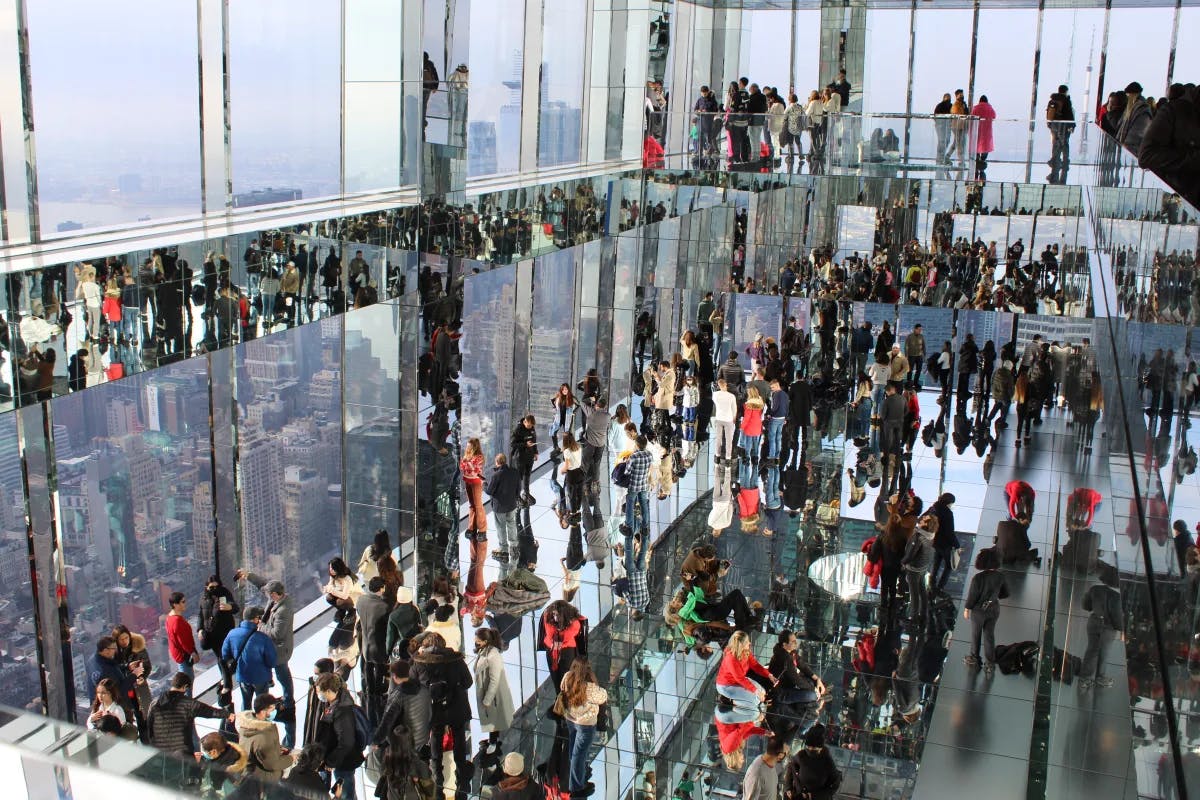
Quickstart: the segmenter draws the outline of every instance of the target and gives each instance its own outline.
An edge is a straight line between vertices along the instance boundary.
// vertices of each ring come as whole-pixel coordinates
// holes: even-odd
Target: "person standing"
[[[949,162],[951,135],[951,121],[950,117],[953,105],[950,93],[944,93],[942,99],[933,109],[935,130],[937,139],[935,162],[939,164]]]
[[[296,325],[301,285],[301,277],[295,263],[289,260],[286,264],[284,272],[280,280],[279,290],[284,306],[284,312],[286,316],[286,323],[289,328]]]
[[[465,534],[467,541],[473,544],[477,542],[486,543],[487,533],[487,521],[486,512],[483,506],[483,469],[484,459],[480,439],[474,437],[469,440],[459,464],[469,506],[468,521],[468,528]]]
[[[952,118],[950,124],[953,141],[946,155],[945,163],[949,163],[952,155],[956,155],[959,161],[960,166],[965,162],[970,121],[968,117],[970,110],[966,102],[964,92],[961,88],[955,91],[950,113]]]
[[[952,569],[954,551],[961,547],[955,532],[955,519],[951,508],[957,498],[949,492],[943,494],[931,505],[928,513],[936,517],[939,523],[933,540],[934,555],[931,583],[934,588],[940,591],[944,589]]]
[[[145,684],[146,677],[144,665],[135,663],[128,667],[118,661],[118,643],[113,637],[103,636],[97,640],[95,653],[87,660],[87,685],[89,700],[95,700],[97,686],[101,680],[110,680],[116,687],[122,699],[136,693],[137,684]]]
[[[368,583],[368,591],[358,596],[355,602],[357,625],[356,633],[362,659],[362,680],[365,711],[372,724],[377,723],[384,710],[389,653],[386,646],[387,640],[388,622],[392,609],[386,582],[382,577],[374,576]]]
[[[928,514],[919,519],[913,534],[909,539],[901,563],[905,571],[909,592],[909,621],[919,630],[923,629],[928,612],[928,600],[927,577],[933,561],[933,541],[938,529],[938,521],[936,517]]]
[[[748,93],[744,110],[750,115],[749,119],[748,136],[749,143],[746,161],[753,163],[758,163],[760,150],[763,139],[764,127],[766,122],[767,104],[766,96],[760,91],[760,87],[755,83],[750,83],[748,89]]]
[[[789,761],[785,775],[784,787],[785,797],[791,800],[833,800],[841,783],[842,775],[825,744],[826,729],[821,725],[815,725],[804,735],[804,747]]]
[[[428,690],[432,703],[429,746],[431,751],[435,778],[439,791],[445,784],[442,755],[447,732],[452,741],[456,785],[460,796],[465,796],[473,772],[471,763],[467,758],[466,731],[472,715],[467,692],[473,681],[462,655],[458,650],[447,647],[441,634],[426,634],[414,657],[409,679]]]
[[[239,736],[238,745],[247,756],[247,773],[261,780],[276,783],[282,779],[284,771],[294,764],[295,759],[285,752],[291,748],[281,746],[276,721],[281,700],[268,694],[256,697],[252,709],[244,710],[237,715],[235,726]]]
[[[836,80],[831,84],[831,88],[840,96],[840,108],[847,109],[850,102],[850,95],[852,86],[847,77],[845,69],[839,69]]]
[[[218,665],[227,691],[232,692],[234,683],[232,674],[227,674],[224,662],[219,658],[226,636],[238,625],[236,616],[241,610],[233,595],[228,588],[224,587],[218,575],[210,575],[201,598],[199,634],[201,647],[214,653],[218,658]]]
[[[538,454],[536,427],[536,420],[533,414],[529,414],[522,419],[514,429],[510,437],[510,450],[514,465],[518,471],[521,481],[523,492],[521,500],[526,507],[532,505],[536,502],[530,491],[530,482],[532,470]]]
[[[979,349],[973,334],[968,333],[964,342],[959,351],[958,355],[957,407],[965,408],[971,393],[971,378],[976,372],[978,368],[978,359]]]
[[[243,709],[251,709],[254,696],[266,694],[272,681],[272,674],[277,662],[275,646],[270,637],[258,630],[264,614],[263,607],[249,606],[243,613],[243,620],[240,626],[232,631],[226,639],[220,657],[230,663],[242,694]]]
[[[971,652],[963,659],[968,668],[977,668],[980,664],[980,648],[982,639],[985,671],[989,678],[994,672],[996,662],[994,633],[1000,610],[1000,600],[1009,596],[1009,591],[1003,574],[999,569],[1001,561],[992,547],[980,551],[976,558],[975,566],[978,571],[972,579],[964,606],[963,617],[972,623]]]
[[[1089,588],[1081,600],[1082,608],[1089,613],[1087,625],[1087,645],[1082,662],[1081,687],[1085,689],[1094,687],[1105,688],[1113,686],[1113,679],[1103,674],[1104,654],[1112,638],[1124,639],[1124,619],[1116,569],[1102,568],[1099,576],[1100,582]]]
[[[904,350],[905,356],[909,364],[909,370],[907,376],[907,382],[919,389],[922,369],[926,356],[926,345],[922,325],[917,323],[905,339]]]
[[[773,737],[767,740],[766,750],[753,760],[747,769],[742,784],[742,799],[747,800],[775,800],[779,797],[780,771],[779,766],[787,757],[787,745],[780,737]]]
[[[994,142],[993,123],[997,116],[986,95],[981,95],[979,101],[971,110],[971,115],[978,118],[978,129],[976,149],[976,177],[982,179],[986,174],[988,156],[995,148]]]
[[[637,449],[626,462],[626,475],[629,482],[626,499],[624,535],[626,539],[625,543],[627,552],[632,552],[632,537],[635,529],[642,533],[643,541],[649,541],[649,502],[650,472],[653,459],[647,449],[648,441],[644,435],[638,435],[636,442]],[[641,517],[639,523],[636,518],[635,509],[640,509]]]
[[[1051,168],[1050,183],[1057,183],[1064,180],[1070,163],[1070,137],[1076,128],[1073,107],[1067,85],[1060,85],[1057,92],[1051,94],[1046,111],[1047,124],[1052,138],[1052,154],[1048,164]]]
[[[720,378],[717,382],[718,390],[712,394],[713,406],[713,412],[712,421],[714,429],[713,441],[715,446],[715,459],[718,464],[723,462],[727,464],[732,461],[734,454],[734,434],[737,415],[737,400],[734,394],[728,390],[728,382]]]
[[[782,444],[782,436],[784,425],[787,420],[789,411],[789,394],[783,390],[779,379],[773,379],[770,384],[770,396],[769,417],[767,423],[767,458],[768,462],[767,466],[778,466]]]
[[[1135,81],[1130,83],[1125,89],[1126,103],[1118,124],[1117,135],[1118,142],[1131,152],[1137,154],[1140,150],[1142,141],[1152,121],[1152,112],[1147,101],[1142,95],[1143,90],[1141,84]]]
[[[500,649],[501,643],[499,633],[495,628],[485,627],[475,631],[475,651],[477,656],[474,667],[474,680],[477,704],[477,714],[481,728],[493,743],[498,742],[500,736],[512,726],[514,713],[513,699]]]
[[[586,659],[577,658],[562,681],[560,695],[563,718],[568,730],[569,774],[569,787],[572,797],[584,796],[595,788],[587,781],[588,763],[590,750],[604,706],[608,703],[608,692],[599,685],[591,666]]]
[[[702,160],[701,164],[708,164],[709,153],[715,149],[715,142],[717,126],[717,113],[719,109],[719,104],[709,87],[705,85],[700,88],[700,95],[695,104],[694,109],[697,134],[697,155]]]
[[[181,672],[172,677],[169,688],[162,692],[151,704],[147,720],[149,741],[151,745],[165,752],[190,760],[200,757],[195,746],[194,722],[197,717],[216,719],[226,718],[232,723],[236,718],[235,714],[226,712],[191,698],[192,684],[191,676]]]
[[[268,602],[258,629],[270,638],[276,649],[275,677],[281,685],[283,696],[278,706],[285,730],[283,744],[284,749],[291,750],[295,744],[295,698],[293,680],[289,664],[294,648],[294,608],[291,596],[287,594],[284,584],[278,580],[268,580],[256,574],[240,569],[234,579],[247,581],[266,593]]]
[[[169,596],[168,600],[170,608],[166,620],[166,631],[170,658],[178,665],[178,670],[194,679],[194,664],[198,657],[196,645],[191,627],[185,616],[187,601],[184,593],[176,591]]]
[[[521,477],[515,469],[508,465],[506,456],[502,452],[495,457],[493,472],[485,490],[490,497],[498,535],[497,549],[492,552],[492,557],[501,561],[517,561],[518,551],[517,511],[520,501]]]
[[[608,410],[608,399],[599,395],[589,404],[586,400],[578,405],[584,419],[582,439],[582,457],[585,480],[589,483],[595,482],[599,475],[599,467],[603,460],[606,452],[609,429],[612,417]]]
[[[363,750],[368,743],[358,741],[354,699],[349,690],[336,674],[326,672],[316,679],[313,689],[320,701],[316,734],[316,740],[325,748],[325,761],[322,770],[331,775],[335,788],[341,786],[339,796],[343,800],[357,800],[355,773],[364,761]]]

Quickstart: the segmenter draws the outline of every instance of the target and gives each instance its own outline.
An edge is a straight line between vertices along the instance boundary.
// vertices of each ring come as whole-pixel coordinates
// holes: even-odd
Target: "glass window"
[[[401,124],[403,99],[402,76],[402,50],[395,44],[404,41],[402,5],[388,0],[360,0],[345,4],[345,23],[346,39],[355,43],[345,53],[345,108],[344,119],[345,191],[352,192],[390,188],[401,184]]]
[[[0,544],[0,606],[4,611],[0,621],[0,637],[7,643],[6,674],[12,677],[0,684],[0,702],[9,707],[38,711],[42,711],[42,694],[39,665],[38,634],[34,626],[34,589],[31,582],[29,552],[26,528],[22,464],[18,449],[16,413],[0,414],[0,525],[6,534]]]
[[[541,80],[539,99],[538,165],[544,167],[575,163],[580,160],[583,98],[583,69],[586,46],[585,41],[587,4],[585,0],[555,0],[544,5]]]
[[[739,77],[744,75],[753,83],[757,83],[760,87],[770,85],[786,92],[791,72],[791,12],[780,10],[743,11],[743,23]]]
[[[574,391],[575,382],[572,373],[572,347],[574,320],[576,274],[573,251],[564,250],[536,259],[534,266],[534,285],[532,323],[528,372],[529,405],[536,415],[549,410],[549,401],[563,381],[569,383]]]
[[[1078,126],[1070,142],[1072,153],[1080,152],[1082,135],[1086,120],[1093,118],[1097,101],[1095,84],[1089,85],[1089,79],[1095,81],[1098,74],[1105,20],[1104,9],[1047,9],[1043,13],[1043,29],[1040,54],[1037,102],[1034,106],[1035,113],[1033,162],[1045,162],[1051,155],[1051,137],[1045,119],[1045,108],[1052,93],[1056,92],[1059,85],[1068,85]]]
[[[297,199],[296,192],[304,199],[335,195],[341,191],[340,157],[342,121],[340,4],[317,0],[264,0],[252,3],[234,3],[229,5],[229,65],[232,175],[235,205],[253,205]]]
[[[27,7],[41,225],[43,236],[52,237],[77,230],[192,215],[200,212],[200,157],[196,4],[138,2],[131,0],[97,3],[86,0],[65,0],[55,3],[33,3]]]
[[[525,0],[496,0],[492,2],[471,4],[470,49],[471,92],[468,107],[468,178],[512,172],[518,170],[521,142],[521,97]]]
[[[1110,12],[1104,81],[1106,92],[1123,90],[1131,81],[1138,81],[1143,87],[1143,94],[1148,97],[1161,98],[1165,94],[1170,41],[1174,24],[1175,9],[1170,7],[1139,7],[1135,8],[1112,8]],[[1188,50],[1192,45],[1181,34],[1179,50]]]
[[[507,453],[512,413],[516,276],[514,267],[508,266],[469,276],[464,285],[462,338],[460,344],[462,363],[460,386],[462,409],[462,439],[480,437],[485,453]]]
[[[806,100],[808,93],[819,85],[820,27],[820,10],[801,10],[795,12],[794,22],[795,38],[792,84],[796,93],[802,101]],[[788,87],[780,86],[781,94]]]
[[[913,113],[930,114],[945,92],[953,93],[957,89],[968,90],[968,86],[972,40],[973,12],[969,10],[936,9],[918,11],[915,22],[916,30],[912,75]],[[904,96],[899,96],[898,107],[887,110],[903,110]],[[893,60],[890,68],[902,71],[899,63]],[[967,98],[973,102],[979,97],[976,89],[975,99]]]
[[[974,87],[975,98],[985,93],[999,118],[993,125],[996,150],[991,155],[992,160],[1024,162],[1028,147],[1028,124],[1033,78],[1033,62],[1037,41],[1037,9],[1012,8],[1008,9],[980,9]]]
[[[866,62],[863,85],[863,113],[905,112],[908,87],[909,38],[912,16],[911,10],[867,8]],[[940,96],[936,99],[914,97],[914,112],[930,113]],[[815,72],[811,81],[799,76],[800,85],[810,90],[818,87]],[[955,86],[940,91],[952,91]]]
[[[1200,41],[1200,6],[1184,6],[1179,9],[1179,25],[1172,81],[1178,83],[1197,82],[1200,78],[1200,48],[1195,47],[1194,43]]]
[[[240,497],[243,563],[257,573],[281,578],[300,607],[319,597],[319,587],[327,579],[322,566],[331,557],[343,554],[341,535],[343,475],[341,435],[342,330],[337,324],[321,324],[298,327],[240,345],[235,350],[239,412],[237,477]]]

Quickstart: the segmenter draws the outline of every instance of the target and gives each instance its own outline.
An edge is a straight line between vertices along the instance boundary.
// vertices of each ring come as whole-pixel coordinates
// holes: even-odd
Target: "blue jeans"
[[[746,458],[751,461],[757,463],[759,456],[761,439],[761,435],[756,436],[752,436],[742,433],[740,443],[746,454]]]
[[[515,509],[510,512],[498,512],[493,509],[493,514],[496,525],[497,535],[497,547],[499,551],[509,554],[515,562],[517,556],[518,544],[517,513]]]
[[[627,492],[625,513],[627,527],[632,532],[639,530],[644,534],[649,534],[649,490]],[[640,506],[641,512],[641,519],[640,528],[635,526],[635,506]],[[643,545],[648,544],[643,536]]]
[[[253,710],[253,701],[255,696],[266,695],[270,687],[269,683],[259,685],[255,685],[239,681],[239,686],[242,698],[244,710]]]
[[[872,416],[880,417],[882,405],[885,398],[885,386],[873,387],[871,398],[872,404]]]
[[[177,671],[185,674],[194,680],[195,674],[194,665],[192,659],[178,664],[178,667]]]
[[[568,733],[568,747],[570,755],[569,782],[570,792],[585,788],[587,781],[588,757],[596,731],[595,725],[582,725],[567,721]]]
[[[780,454],[782,441],[782,434],[785,420],[782,418],[772,418],[767,421],[767,458],[778,459]]]
[[[276,665],[274,673],[282,688],[282,698],[284,705],[294,706],[295,702],[293,681],[289,663],[281,662]],[[284,734],[282,742],[283,747],[289,749],[293,748],[295,744],[295,730],[296,726],[294,722],[283,722]]]
[[[739,461],[738,480],[739,484],[746,487],[750,487],[756,485],[756,476],[753,466],[748,459],[742,459]]]
[[[780,471],[778,467],[767,467],[764,485],[764,504],[767,509],[777,509],[781,507],[781,501],[779,484],[780,480]]]
[[[343,786],[341,796],[342,800],[356,800],[357,796],[356,791],[356,785],[355,770],[345,769],[333,769],[332,774],[333,784],[340,780]]]
[[[757,711],[760,701],[756,692],[748,690],[741,686],[717,684],[718,693],[728,698],[733,701],[735,709],[739,707],[746,710],[753,709]]]
[[[624,563],[627,574],[631,574],[636,571],[644,571],[646,568],[646,557],[647,543],[643,541],[643,545],[639,550],[635,558],[632,534],[625,537],[624,548]]]

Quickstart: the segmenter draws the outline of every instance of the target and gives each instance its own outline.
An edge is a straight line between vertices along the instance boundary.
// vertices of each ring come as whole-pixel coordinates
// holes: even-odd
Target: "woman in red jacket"
[[[486,543],[487,519],[482,497],[483,489],[483,455],[480,440],[476,438],[470,438],[459,464],[466,490],[469,505],[468,530],[465,535],[470,543],[482,542]]]
[[[748,460],[752,466],[758,463],[763,423],[763,418],[765,403],[755,386],[749,386],[747,390],[747,398],[744,404],[741,426],[741,447],[744,452],[744,458]]]
[[[560,689],[562,681],[577,656],[586,657],[587,652],[588,621],[575,607],[565,600],[556,600],[548,606],[540,619],[537,649],[546,652],[547,663],[556,691]]]
[[[1008,512],[1011,519],[1023,525],[1029,525],[1033,517],[1036,494],[1034,490],[1026,481],[1015,480],[1007,483],[1005,487],[1005,491],[1008,502]]]
[[[731,636],[720,665],[716,681],[718,692],[721,696],[732,701],[736,709],[757,712],[760,703],[765,697],[765,689],[750,680],[747,674],[752,673],[764,679],[771,686],[776,682],[770,672],[756,660],[752,652],[748,635],[742,631],[737,631]]]

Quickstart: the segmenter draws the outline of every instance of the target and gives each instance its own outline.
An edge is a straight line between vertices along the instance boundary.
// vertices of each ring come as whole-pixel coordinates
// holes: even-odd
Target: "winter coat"
[[[676,374],[674,369],[666,369],[658,378],[658,390],[654,399],[655,409],[669,411],[674,408],[674,398],[676,383]]]
[[[377,664],[387,664],[389,660],[388,650],[386,646],[388,621],[393,607],[388,600],[375,594],[364,593],[356,599],[357,635],[362,656],[369,662]]]
[[[200,605],[200,629],[202,633],[202,647],[219,653],[226,637],[238,624],[237,617],[240,608],[230,590],[223,586],[219,586],[214,590],[205,589],[201,596]],[[219,606],[222,601],[232,605],[231,611],[219,611]]]
[[[246,752],[239,746],[230,742],[223,753],[215,760],[204,762],[206,767],[201,782],[201,796],[223,798],[244,796],[238,789],[247,772],[248,760]],[[248,794],[253,787],[247,787]]]
[[[260,624],[259,630],[268,635],[275,645],[277,661],[282,664],[290,661],[294,648],[294,608],[291,596],[286,594],[275,604],[268,603],[267,609],[268,613]],[[269,580],[254,573],[246,573],[246,579],[261,590]]]
[[[133,675],[120,663],[115,660],[102,656],[98,653],[95,653],[87,659],[87,686],[89,699],[95,699],[95,688],[100,680],[106,678],[112,680],[121,692],[122,698],[127,697],[129,692],[134,689],[135,680]]]
[[[551,597],[545,580],[521,566],[517,566],[505,578],[492,584],[489,588],[491,595],[488,602],[489,608],[496,613],[517,616],[539,609],[546,605]]]
[[[432,704],[431,724],[436,728],[441,725],[459,726],[467,724],[471,718],[471,710],[467,690],[472,684],[472,678],[461,653],[449,648],[434,648],[416,654],[410,672],[410,680],[414,680],[429,691]]]
[[[117,661],[128,669],[140,662],[143,666],[143,675],[148,679],[152,672],[152,665],[147,651],[145,638],[139,634],[130,632],[130,650],[118,650]],[[145,715],[153,701],[148,681],[134,682],[134,690],[140,711]]]
[[[260,632],[252,621],[247,620],[227,636],[220,655],[223,659],[232,660],[236,658],[235,676],[239,682],[256,686],[269,685],[272,681],[272,673],[277,663],[277,658],[275,646],[270,637]]]
[[[979,118],[976,152],[980,154],[990,153],[995,150],[993,131],[993,123],[997,115],[990,103],[984,102],[978,102],[971,110],[971,115]]]
[[[1153,171],[1180,191],[1194,204],[1200,199],[1200,90],[1190,88],[1180,97],[1161,105],[1148,126],[1142,139],[1139,155],[1140,167]]]
[[[919,530],[909,539],[901,564],[909,571],[917,573],[928,573],[932,565],[933,558],[932,537]]]
[[[390,681],[385,709],[373,735],[372,743],[381,746],[387,744],[389,737],[398,726],[403,726],[409,731],[414,747],[419,749],[428,743],[428,732],[431,726],[431,702],[427,689],[410,679],[398,685]]]
[[[992,395],[995,400],[1004,404],[1008,404],[1012,399],[1014,391],[1014,376],[1012,370],[1001,367],[995,371],[992,381]]]
[[[832,800],[841,782],[842,776],[828,749],[823,747],[820,752],[812,753],[803,748],[789,760],[783,785],[786,796],[798,798],[806,797],[812,800]]]
[[[1132,107],[1127,108],[1120,120],[1117,135],[1118,141],[1132,152],[1136,153],[1140,152],[1143,140],[1151,124],[1152,114],[1148,103],[1144,97],[1138,97],[1133,103]]]
[[[442,636],[445,641],[448,648],[457,651],[461,649],[462,643],[462,632],[461,625],[455,617],[451,616],[448,620],[442,622],[435,619],[431,619],[425,629],[426,632],[432,632],[437,633]]]
[[[356,746],[356,724],[353,697],[347,689],[342,688],[332,703],[320,703],[316,738],[326,749],[325,762],[330,768],[348,770],[357,769],[364,761],[363,751]]]
[[[262,780],[274,783],[282,779],[284,771],[293,764],[292,759],[281,754],[279,733],[275,722],[268,720],[259,720],[252,711],[247,710],[239,713],[235,721],[235,726],[239,736],[239,745],[244,752],[248,760],[247,772]]]
[[[421,611],[414,603],[401,603],[394,608],[387,619],[387,631],[385,645],[387,653],[391,654],[398,643],[407,644],[407,641],[420,632],[425,624]]]
[[[717,379],[727,381],[728,389],[736,394],[736,388],[745,382],[745,374],[740,364],[735,360],[730,359],[723,363],[717,370]]]
[[[545,796],[545,789],[534,779],[525,775],[518,776],[506,776],[493,788],[491,796],[493,800],[542,800]]]
[[[165,690],[151,705],[147,720],[149,739],[151,745],[165,752],[181,755],[190,759],[193,753],[191,733],[194,719],[198,717],[221,718],[226,716],[226,712],[196,700],[179,691]]]
[[[479,654],[474,666],[474,675],[477,703],[477,714],[482,731],[502,733],[511,727],[514,715],[514,704],[502,657],[498,650],[488,646]]]

